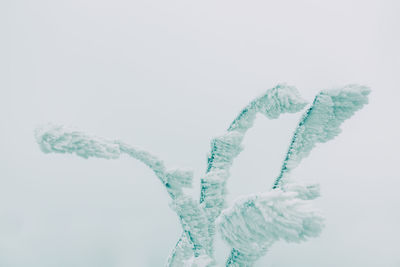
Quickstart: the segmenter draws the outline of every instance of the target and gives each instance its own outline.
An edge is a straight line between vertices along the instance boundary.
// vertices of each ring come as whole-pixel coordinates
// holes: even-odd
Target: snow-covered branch
[[[311,107],[305,113],[302,117],[294,134],[281,169],[281,173],[277,178],[274,184],[274,188],[278,187],[294,168],[298,166],[302,159],[308,156],[317,143],[323,143],[332,139],[341,132],[340,126],[344,121],[352,116],[356,111],[361,109],[364,105],[368,103],[368,96],[370,92],[369,88],[365,86],[355,85],[348,85],[342,88],[321,91],[315,98]]]
[[[243,109],[230,125],[225,134],[212,139],[205,175],[201,179],[201,189],[199,201],[183,192],[183,188],[192,187],[193,171],[166,168],[162,160],[146,151],[127,144],[119,140],[110,140],[90,135],[64,127],[50,124],[36,130],[35,134],[37,142],[44,153],[72,153],[85,158],[93,157],[108,159],[116,159],[125,154],[146,164],[156,175],[165,187],[171,198],[170,206],[177,214],[182,226],[183,232],[167,261],[167,266],[176,267],[199,267],[215,265],[214,254],[214,239],[217,230],[232,249],[225,266],[250,266],[266,252],[274,242],[281,240],[289,242],[300,242],[316,236],[321,232],[323,225],[323,218],[320,212],[312,206],[312,200],[319,196],[319,185],[295,182],[289,179],[289,174],[310,152],[317,143],[327,142],[341,132],[340,125],[368,102],[369,89],[365,86],[349,85],[339,89],[323,91],[316,96],[312,105],[303,115],[291,141],[279,175],[276,179],[271,190],[242,197],[227,209],[225,201],[227,192],[226,185],[233,162],[243,149],[242,144],[247,130],[251,128],[258,113],[262,114],[268,118],[275,119],[284,113],[294,113],[303,109],[307,103],[300,96],[296,88],[285,85],[278,85],[252,101]]]

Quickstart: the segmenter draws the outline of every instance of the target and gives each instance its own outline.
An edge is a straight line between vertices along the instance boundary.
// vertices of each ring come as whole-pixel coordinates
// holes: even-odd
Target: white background
[[[198,180],[204,172],[211,137],[222,134],[239,110],[253,98],[282,81],[295,86],[309,102],[322,89],[354,83],[371,86],[370,104],[343,125],[343,133],[331,142],[319,145],[292,175],[297,179],[321,182],[322,196],[316,203],[326,214],[326,227],[321,236],[302,244],[277,243],[257,265],[265,267],[356,267],[400,267],[399,135],[400,5],[398,1],[337,1],[224,1],[46,0],[1,0],[0,8],[0,267],[95,267],[162,266],[181,232],[176,215],[168,207],[169,199],[163,187],[149,169],[139,162],[125,157],[119,160],[83,159],[73,155],[42,154],[34,141],[33,130],[38,125],[49,122],[64,124],[108,138],[118,138],[159,155],[170,166],[193,168],[197,177],[194,194],[198,194]],[[272,121],[260,116],[245,140],[245,151],[235,160],[229,185],[229,204],[237,196],[269,189],[278,172],[292,134],[301,112]],[[218,260],[222,265],[229,250],[218,240]]]

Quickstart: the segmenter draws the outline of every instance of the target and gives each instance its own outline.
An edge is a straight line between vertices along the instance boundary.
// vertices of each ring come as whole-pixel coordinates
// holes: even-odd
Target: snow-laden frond
[[[242,144],[243,139],[248,129],[252,127],[256,114],[260,113],[269,118],[274,119],[278,118],[280,114],[298,112],[306,105],[306,101],[300,97],[299,93],[295,87],[284,85],[282,84],[266,91],[266,93],[250,102],[239,114],[234,120],[224,135],[214,138],[211,142],[211,151],[208,160],[208,165],[206,174],[201,181],[201,196],[200,200],[211,222],[219,215],[224,205],[226,190],[225,184],[230,175],[229,170],[234,160],[243,149]]]
[[[368,103],[368,96],[370,92],[369,88],[365,86],[355,85],[348,85],[342,88],[322,91],[316,96],[312,105],[304,114],[294,134],[279,175],[274,184],[274,188],[278,187],[283,179],[285,179],[292,169],[296,168],[303,158],[307,157],[317,143],[323,143],[332,139],[341,132],[340,126],[345,120],[349,118],[358,110]]]
[[[278,189],[265,193],[261,193],[248,196],[237,200],[232,207],[225,209],[217,219],[217,225],[222,237],[233,249],[229,261],[229,266],[251,266],[251,263],[264,255],[269,247],[275,242],[279,240],[284,240],[288,242],[300,242],[316,236],[321,232],[323,225],[323,218],[320,212],[313,207],[309,200],[305,200],[298,198],[298,194],[294,192],[285,192]]]
[[[193,255],[193,251],[197,251],[198,255],[205,255],[210,242],[207,225],[207,220],[205,215],[198,202],[191,197],[184,194],[182,188],[192,186],[193,172],[188,170],[174,169],[168,170],[164,165],[163,161],[146,151],[130,146],[119,140],[109,140],[87,134],[61,126],[53,125],[50,124],[35,130],[36,139],[42,151],[46,153],[73,153],[85,158],[94,157],[98,158],[113,159],[119,158],[121,154],[125,154],[142,162],[152,169],[156,175],[165,186],[172,200],[170,204],[171,208],[176,212],[178,216],[184,231],[185,239],[189,240],[190,247],[192,252],[189,256]]]
[[[41,149],[44,153],[74,153],[79,156],[85,158],[93,157],[109,159],[115,159],[120,156],[121,152],[119,144],[99,137],[93,136],[58,125],[49,124],[35,130],[35,134],[36,140]]]

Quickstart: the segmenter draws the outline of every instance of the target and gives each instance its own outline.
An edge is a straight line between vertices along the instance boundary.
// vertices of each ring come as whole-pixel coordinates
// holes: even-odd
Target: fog
[[[260,267],[355,267],[400,267],[400,204],[398,163],[400,144],[399,108],[400,60],[400,3],[394,0],[280,1],[168,1],[84,0],[54,1],[2,0],[0,7],[0,267],[91,267],[162,266],[182,232],[177,217],[168,205],[170,198],[153,173],[142,164],[127,157],[116,160],[84,159],[71,155],[43,154],[35,142],[33,132],[38,125],[51,122],[72,126],[89,133],[109,138],[117,138],[150,151],[166,161],[167,166],[191,168],[195,171],[195,195],[199,194],[199,178],[204,174],[210,139],[222,133],[241,109],[252,99],[279,83],[293,84],[310,103],[320,90],[352,83],[368,85],[372,90],[369,104],[343,124],[343,132],[335,139],[325,144],[319,144],[293,174],[296,179],[320,182],[322,196],[316,203],[326,215],[326,226],[321,236],[301,244],[277,243],[256,265]],[[234,162],[228,186],[229,191],[228,204],[240,195],[269,189],[278,173],[292,133],[301,115],[297,113],[272,121],[260,116],[244,140],[245,149]],[[230,249],[217,239],[217,258],[222,265]]]

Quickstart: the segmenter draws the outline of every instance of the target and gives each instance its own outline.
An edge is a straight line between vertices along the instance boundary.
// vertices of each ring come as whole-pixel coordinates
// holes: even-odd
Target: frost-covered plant
[[[60,126],[50,124],[35,131],[36,139],[43,153],[74,153],[84,158],[93,157],[109,159],[118,159],[122,153],[141,161],[149,167],[163,184],[171,198],[171,208],[177,213],[182,226],[183,232],[167,261],[167,266],[199,266],[215,266],[214,253],[214,239],[217,231],[232,249],[225,266],[250,266],[266,252],[275,241],[300,242],[319,235],[323,227],[323,218],[319,211],[312,206],[312,200],[319,196],[319,185],[294,182],[289,177],[291,172],[310,152],[317,143],[327,142],[340,133],[340,125],[368,102],[369,89],[365,86],[349,85],[338,89],[322,91],[316,96],[312,104],[303,115],[293,136],[279,175],[269,191],[242,197],[234,202],[231,207],[226,207],[225,198],[227,192],[226,183],[230,175],[229,171],[234,159],[242,150],[242,142],[247,130],[251,128],[258,112],[271,119],[277,119],[281,113],[297,113],[306,106],[306,101],[301,98],[296,88],[285,85],[278,85],[248,104],[233,121],[224,135],[214,138],[211,142],[211,151],[208,158],[206,173],[201,179],[201,191],[199,201],[188,195],[182,190],[192,186],[193,172],[179,169],[167,169],[162,161],[148,152],[129,145],[119,140],[109,140],[89,135]]]

